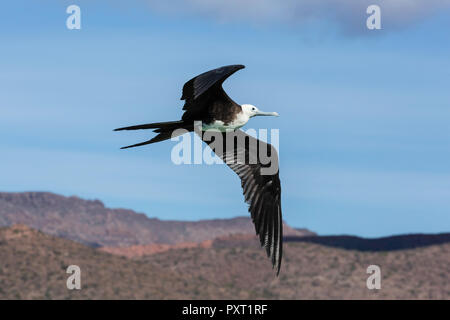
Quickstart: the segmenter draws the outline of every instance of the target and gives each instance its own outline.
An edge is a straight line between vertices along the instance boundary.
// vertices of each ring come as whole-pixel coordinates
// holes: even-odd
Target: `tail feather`
[[[156,129],[152,131],[159,134],[155,136],[155,137],[149,140],[143,142],[128,146],[123,147],[120,149],[126,149],[141,146],[158,142],[166,140],[180,135],[185,132],[173,132],[177,129],[184,129],[189,131],[193,131],[193,124],[188,124],[183,121],[172,121],[170,122],[166,122],[147,124],[120,128],[113,130],[116,131],[127,130],[150,129]]]
[[[119,148],[121,149],[125,149],[141,146],[153,143],[151,140],[149,140],[144,142],[143,142],[132,145],[127,146]]]
[[[125,127],[114,129],[114,131],[130,130],[149,129],[156,129],[161,128],[176,127],[185,123],[181,120],[179,121],[174,121],[155,123],[138,125]]]

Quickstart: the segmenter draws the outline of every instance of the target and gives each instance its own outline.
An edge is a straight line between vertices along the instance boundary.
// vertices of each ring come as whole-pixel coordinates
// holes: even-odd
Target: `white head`
[[[265,112],[261,111],[253,105],[249,104],[243,104],[241,105],[242,109],[242,112],[250,118],[256,116],[279,116],[279,114],[275,112]]]

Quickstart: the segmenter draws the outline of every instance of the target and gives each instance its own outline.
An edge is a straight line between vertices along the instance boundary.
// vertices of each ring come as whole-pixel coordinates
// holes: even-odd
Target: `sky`
[[[372,237],[404,233],[450,232],[450,33],[450,1],[345,1],[341,0],[305,1],[249,0],[244,7],[241,1],[176,0],[169,6],[163,1],[67,1],[45,0],[38,2],[20,0],[3,3],[0,13],[0,190],[5,192],[44,191],[101,200],[109,207],[129,208],[165,220],[192,220],[235,217],[248,215],[238,177],[224,165],[174,165],[169,157],[176,142],[168,141],[141,148],[118,150],[122,146],[150,139],[151,131],[113,132],[114,127],[179,119],[182,113],[181,88],[185,81],[200,73],[223,65],[242,64],[247,65],[225,82],[224,87],[236,103],[252,103],[262,110],[279,112],[280,117],[253,118],[243,129],[278,129],[283,217],[290,226],[307,228],[320,234],[349,234]],[[367,30],[366,6],[377,3],[381,9],[381,30]],[[66,9],[71,3],[81,7],[81,30],[68,30]]]

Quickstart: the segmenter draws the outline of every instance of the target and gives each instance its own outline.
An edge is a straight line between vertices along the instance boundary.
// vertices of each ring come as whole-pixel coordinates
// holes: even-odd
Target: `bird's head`
[[[256,116],[278,116],[280,115],[276,112],[265,112],[261,111],[253,105],[249,104],[243,104],[242,106],[241,104],[242,112],[250,118]]]

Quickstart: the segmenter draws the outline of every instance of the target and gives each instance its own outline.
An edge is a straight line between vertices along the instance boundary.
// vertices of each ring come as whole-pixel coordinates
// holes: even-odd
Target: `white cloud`
[[[450,7],[450,0],[300,0],[218,0],[174,0],[170,1],[156,0],[150,0],[149,4],[152,9],[170,14],[184,15],[182,14],[197,15],[225,22],[242,21],[252,23],[280,23],[296,25],[301,25],[305,23],[324,22],[335,23],[346,32],[357,33],[365,30],[365,22],[367,18],[366,10],[369,5],[375,4],[380,6],[382,14],[382,26],[388,26],[394,28],[407,26],[430,16],[434,13]]]

